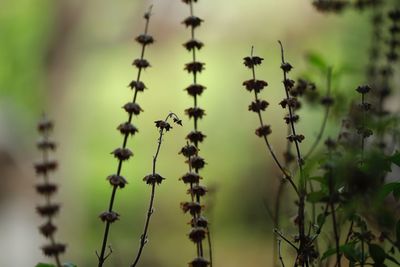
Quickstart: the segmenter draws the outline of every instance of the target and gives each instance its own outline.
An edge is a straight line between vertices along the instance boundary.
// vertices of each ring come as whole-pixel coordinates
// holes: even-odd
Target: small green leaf
[[[340,248],[340,250],[345,256],[348,259],[352,262],[356,262],[358,258],[357,252],[356,251],[353,245],[354,244],[345,244],[347,245],[342,245]]]
[[[398,166],[400,166],[400,152],[396,151],[396,153],[390,157],[390,161]]]
[[[321,261],[330,256],[334,255],[336,253],[336,249],[335,248],[331,248],[327,250],[323,253],[323,254],[321,258]]]
[[[400,190],[400,182],[392,182],[394,183],[389,183],[384,185],[379,189],[378,196],[378,201],[382,201],[391,193],[395,191]]]
[[[43,263],[39,263],[34,267],[56,267],[56,266],[52,264]]]
[[[369,251],[370,255],[374,261],[374,263],[378,264],[382,264],[385,260],[386,256],[386,254],[383,248],[376,244],[369,244]]]
[[[322,201],[320,200],[327,196],[326,195],[324,192],[320,191],[315,191],[317,192],[312,192],[307,195],[307,201],[312,202],[310,203],[315,203],[320,201]]]
[[[325,71],[328,67],[328,65],[322,57],[322,56],[314,52],[309,52],[306,56],[307,61],[313,66],[323,71]]]
[[[386,253],[386,258],[391,261],[395,263],[400,266],[400,262],[398,261],[393,257],[387,254]]]

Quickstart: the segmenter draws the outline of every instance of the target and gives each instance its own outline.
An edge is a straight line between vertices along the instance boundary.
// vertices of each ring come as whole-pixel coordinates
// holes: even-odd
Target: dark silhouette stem
[[[139,261],[140,258],[142,254],[142,252],[148,240],[148,230],[150,222],[151,216],[153,213],[156,181],[151,182],[151,194],[144,227],[140,240],[140,245],[135,259],[131,267],[135,267]],[[164,134],[164,128],[160,128],[159,133],[158,143],[156,151],[153,157],[152,172],[153,175],[157,174],[156,173],[156,167],[157,161],[162,143],[162,138]],[[174,117],[177,119],[179,118],[173,113],[169,113],[164,122],[167,122],[169,118]]]
[[[100,254],[98,257],[98,267],[102,267],[106,258],[110,255],[105,255],[107,244],[109,234],[110,230],[111,222],[105,221],[105,226]],[[112,191],[112,193],[110,198],[108,211],[111,212],[113,211],[113,207],[118,186],[114,185]],[[147,34],[150,18],[152,6],[150,6],[147,15],[149,16],[145,16],[146,21],[144,34]],[[130,133],[126,133],[123,140],[122,147],[124,150],[126,147],[129,134]],[[122,167],[122,162],[123,161],[119,160],[117,171],[118,177],[121,173]],[[140,59],[143,60],[145,52],[146,45],[144,43],[142,46]],[[136,103],[137,95],[138,91],[135,87],[135,90],[133,98],[132,103]],[[136,81],[139,82],[140,80],[142,68],[139,68]],[[128,119],[128,123],[131,123],[132,119],[132,114],[130,114]],[[111,249],[110,252],[111,254]]]
[[[325,111],[322,124],[319,132],[317,136],[317,137],[307,153],[305,154],[304,158],[306,159],[310,157],[310,156],[315,150],[321,141],[322,139],[323,134],[326,128],[326,125],[328,120],[330,108],[330,105],[327,105],[325,109]],[[327,90],[326,97],[330,97],[331,93],[331,82],[332,72],[332,68],[328,68],[327,79]]]

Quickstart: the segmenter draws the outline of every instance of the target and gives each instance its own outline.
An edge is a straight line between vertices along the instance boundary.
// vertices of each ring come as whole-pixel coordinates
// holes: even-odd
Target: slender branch
[[[297,251],[295,252],[299,252],[299,247],[298,249],[296,245],[295,245],[282,234],[278,229],[274,229],[273,231],[281,238],[285,241],[292,247]]]
[[[281,241],[282,240],[278,239],[278,247],[279,259],[282,267],[286,267],[285,266],[282,255],[281,254]]]
[[[155,153],[153,157],[152,170],[152,175],[145,176],[145,181],[149,184],[151,184],[151,194],[144,227],[140,240],[140,245],[135,259],[131,267],[135,267],[139,261],[142,254],[143,249],[146,244],[148,240],[148,231],[150,220],[154,210],[153,206],[154,206],[155,189],[156,185],[161,183],[163,179],[160,175],[156,174],[156,165],[163,139],[162,138],[165,131],[169,131],[171,127],[168,123],[168,118],[174,117],[175,121],[180,121],[178,117],[173,113],[169,113],[164,121],[156,121],[156,125],[159,129],[159,135],[157,148]]]
[[[105,222],[105,226],[100,254],[98,257],[98,267],[102,267],[106,259],[105,255],[110,228],[112,221],[107,219]],[[112,214],[113,210],[115,200],[116,192],[118,188],[118,184],[114,184],[113,186],[111,195],[108,207],[108,212]],[[147,12],[144,17],[146,21],[145,26],[144,35],[147,36],[149,23],[151,14],[152,6],[150,6]],[[144,89],[137,86],[132,86],[132,89],[135,88],[133,99],[131,103],[134,104],[136,103],[137,95],[138,92]],[[142,47],[141,52],[140,61],[144,61],[145,50],[146,46],[152,42],[142,42]],[[122,149],[126,149],[128,138],[131,133],[127,132],[124,135],[122,146]],[[136,81],[136,85],[140,84],[140,80],[143,67],[139,66]],[[123,160],[119,159],[116,176],[120,176],[122,168],[122,164]],[[133,116],[133,112],[129,112],[128,124],[131,124]]]
[[[306,159],[310,157],[310,156],[315,150],[319,144],[322,139],[323,134],[326,128],[326,125],[328,120],[330,108],[331,104],[327,104],[326,106],[325,104],[325,111],[322,124],[319,132],[314,142],[307,153],[305,154],[304,158]],[[327,88],[326,99],[329,99],[331,94],[331,82],[332,72],[332,68],[328,68],[327,77]]]

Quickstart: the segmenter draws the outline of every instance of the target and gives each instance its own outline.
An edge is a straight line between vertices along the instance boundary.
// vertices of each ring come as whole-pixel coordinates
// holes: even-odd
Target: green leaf
[[[397,165],[398,166],[400,166],[400,152],[396,151],[396,153],[389,158],[391,162]]]
[[[34,267],[56,267],[56,266],[52,264],[43,263],[39,263]]]
[[[381,264],[385,261],[386,255],[386,254],[383,248],[376,244],[369,244],[369,251],[370,255],[374,261],[374,263]]]
[[[65,263],[64,262],[63,267],[77,267],[77,265],[72,263]]]
[[[310,203],[314,203],[318,202],[325,197],[326,197],[326,194],[324,192],[320,191],[315,191],[317,192],[312,192],[307,195],[307,201],[312,202]]]
[[[379,191],[378,194],[378,201],[382,201],[391,193],[395,191],[400,190],[400,182],[392,182],[394,183],[389,183],[382,186]]]
[[[391,261],[395,263],[400,266],[400,262],[398,261],[393,257],[387,254],[386,253],[386,258]]]
[[[328,65],[322,57],[322,56],[314,52],[309,52],[306,56],[306,58],[309,64],[323,71],[325,71],[328,67]]]
[[[358,256],[353,244],[345,244],[347,245],[342,245],[340,248],[340,250],[345,256],[348,259],[352,262],[356,262],[359,257]]]
[[[323,253],[323,254],[321,258],[321,261],[330,256],[334,255],[336,253],[336,249],[335,248],[331,248],[327,250]]]

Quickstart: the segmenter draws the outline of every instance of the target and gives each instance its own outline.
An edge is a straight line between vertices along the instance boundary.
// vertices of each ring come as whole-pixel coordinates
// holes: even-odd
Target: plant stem
[[[303,175],[303,158],[302,160],[299,144],[296,138],[294,138],[295,148],[296,148],[297,160],[300,173],[300,188],[298,193],[299,197],[299,202],[298,215],[300,247],[299,246],[298,257],[303,251],[304,247],[306,244],[304,219],[305,207],[305,196],[307,191]],[[285,65],[284,50],[281,41],[278,41],[281,49],[281,63]],[[290,123],[293,136],[296,136],[296,131],[293,120],[290,120]],[[284,82],[284,87],[287,99],[290,99],[289,93],[289,89]],[[287,105],[289,113],[290,118],[293,118],[293,113],[291,105]],[[285,82],[287,80],[287,76],[285,71],[283,71],[283,77]],[[304,259],[307,266],[308,264],[308,259]],[[303,260],[302,263],[303,266]]]
[[[98,255],[98,267],[102,267],[106,258],[110,255],[105,255],[109,233],[110,231],[111,222],[107,221],[106,220],[102,243],[100,255]],[[108,207],[108,212],[112,212],[115,200],[116,193],[118,186],[114,184],[112,191]],[[148,12],[148,16],[145,16],[146,21],[145,26],[144,34],[147,34],[150,18],[152,6],[150,6]],[[129,133],[125,133],[123,140],[122,147],[124,149],[126,148],[129,135]],[[119,160],[117,169],[117,173],[118,177],[121,173],[122,167],[122,160]],[[146,44],[143,44],[142,46],[140,59],[143,60],[145,52]],[[142,72],[142,68],[139,68],[138,71],[136,82],[140,81],[141,74]],[[136,103],[137,95],[138,91],[135,87],[135,90],[133,98],[132,103]],[[132,122],[133,113],[129,113],[128,123]]]
[[[135,267],[137,264],[142,254],[143,249],[144,247],[147,242],[147,235],[150,222],[151,216],[153,213],[154,199],[155,195],[155,191],[156,181],[151,182],[151,192],[149,204],[147,212],[147,216],[145,222],[144,228],[141,237],[139,249],[137,253],[136,257],[131,267]],[[156,151],[153,157],[152,170],[152,176],[156,175],[156,166],[162,142],[162,138],[164,134],[164,128],[160,128],[159,133],[158,143]],[[176,118],[178,117],[173,113],[169,113],[164,122],[167,122],[169,118],[174,116]]]

